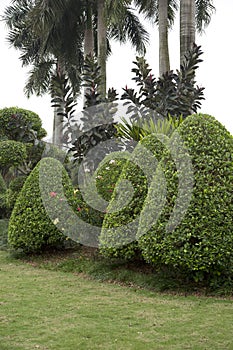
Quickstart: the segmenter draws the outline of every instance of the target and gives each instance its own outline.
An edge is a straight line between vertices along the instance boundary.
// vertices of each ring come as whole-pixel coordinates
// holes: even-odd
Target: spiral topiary
[[[140,254],[136,240],[136,235],[139,222],[140,213],[142,209],[144,201],[146,197],[149,184],[152,179],[157,167],[158,162],[161,158],[165,150],[165,145],[167,137],[164,135],[153,134],[144,138],[135,148],[130,158],[125,165],[117,183],[105,216],[100,237],[100,251],[103,256],[110,258],[117,258],[129,260],[140,256]]]

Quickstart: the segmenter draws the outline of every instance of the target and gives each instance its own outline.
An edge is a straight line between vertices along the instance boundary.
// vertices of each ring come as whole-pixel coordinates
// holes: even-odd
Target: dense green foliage
[[[9,244],[15,249],[22,249],[27,252],[34,251],[38,251],[51,246],[55,246],[62,243],[65,239],[65,237],[54,224],[59,221],[64,222],[69,221],[70,213],[63,209],[63,200],[65,195],[71,205],[73,204],[73,187],[67,174],[60,162],[51,158],[43,158],[37,165],[28,177],[16,201],[9,223]]]
[[[42,127],[42,122],[38,115],[31,111],[15,107],[0,109],[0,134],[1,148],[1,157],[0,161],[1,171],[4,177],[8,176],[12,177],[12,174],[7,174],[12,166],[20,173],[26,175],[30,173],[30,172],[41,158],[45,145],[41,139],[46,136],[46,132]]]
[[[85,106],[79,121],[77,121],[77,116],[71,113],[66,113],[67,119],[65,126],[64,138],[72,141],[72,146],[70,150],[77,163],[83,161],[88,168],[92,170],[96,168],[105,155],[113,150],[108,150],[109,144],[106,150],[105,141],[111,139],[116,136],[116,131],[114,119],[114,115],[117,110],[117,105],[115,102],[117,98],[117,92],[113,89],[109,89],[108,93],[106,97],[101,97],[98,91],[101,84],[100,68],[95,57],[88,55],[85,60],[85,63],[83,69],[83,85],[85,89]],[[89,163],[86,155],[94,148],[94,155]],[[98,145],[102,147],[95,147]],[[114,149],[115,152],[118,149]]]
[[[11,140],[19,141],[24,142],[28,142],[32,141],[36,138],[41,139],[47,135],[46,131],[42,128],[42,124],[41,120],[37,114],[31,111],[16,107],[12,107],[8,108],[0,109],[0,137],[4,136]]]
[[[17,198],[23,186],[26,179],[26,176],[19,176],[15,178],[11,180],[11,181],[6,192],[6,202],[8,209],[12,210],[16,201]]]
[[[131,120],[137,120],[141,118],[148,120],[152,116],[157,120],[159,115],[166,118],[170,115],[177,118],[181,115],[185,118],[198,110],[201,106],[201,102],[204,98],[203,93],[204,88],[196,86],[195,76],[195,72],[201,60],[200,57],[202,53],[200,46],[194,45],[192,50],[187,55],[180,69],[175,72],[171,71],[164,74],[157,79],[153,75],[149,66],[144,57],[137,57],[135,63],[135,68],[132,69],[135,75],[134,79],[138,88],[138,92],[131,88],[125,87],[124,92],[121,99],[126,100],[125,104],[129,106],[128,111],[131,115]]]
[[[156,210],[156,198],[161,187],[161,176],[155,176],[149,191],[142,213],[138,232],[139,244],[145,259],[156,266],[167,265],[173,268],[180,268],[190,272],[190,276],[196,279],[204,278],[206,274],[217,276],[233,270],[233,238],[232,231],[233,193],[232,189],[233,171],[233,138],[223,125],[210,116],[206,115],[193,115],[186,119],[177,130],[182,142],[188,149],[188,155],[192,163],[193,170],[182,168],[184,155],[182,148],[177,158],[180,163],[180,170],[178,171],[172,155],[165,155],[160,164],[166,179],[166,199],[162,213],[156,222],[151,216]],[[186,199],[187,193],[193,185],[190,204]],[[177,220],[186,209],[186,214],[177,226]],[[175,148],[177,134],[170,139]],[[178,206],[176,200],[178,195],[180,196]],[[171,214],[176,206],[175,213]]]
[[[101,252],[104,256],[128,259],[134,258],[138,251],[138,246],[135,241],[140,212],[147,194],[148,186],[152,179],[158,163],[162,156],[165,148],[164,144],[165,136],[161,137],[157,135],[153,134],[146,137],[137,145],[130,158],[125,165],[114,190],[103,224],[100,240],[100,244]]]
[[[21,142],[10,140],[8,141],[1,141],[0,144],[0,168],[4,169],[9,168],[12,166],[17,166],[24,162],[26,160],[27,154],[26,150],[26,146]]]

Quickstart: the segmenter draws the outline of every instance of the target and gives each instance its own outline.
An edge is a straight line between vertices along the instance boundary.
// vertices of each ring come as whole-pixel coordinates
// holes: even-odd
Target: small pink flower
[[[56,197],[57,195],[57,193],[53,191],[51,192],[50,193],[50,197]]]
[[[58,200],[62,201],[65,199],[61,198]]]
[[[80,213],[81,209],[80,206],[79,208],[78,206],[77,211],[79,211]]]

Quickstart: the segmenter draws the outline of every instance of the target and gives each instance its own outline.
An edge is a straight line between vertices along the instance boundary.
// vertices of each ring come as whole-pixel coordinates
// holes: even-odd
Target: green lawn
[[[170,349],[182,350],[187,349],[219,349],[224,350],[233,348],[233,301],[205,297],[164,295],[148,291],[90,280],[79,274],[47,270],[24,263],[9,257],[8,252],[0,252],[0,272],[1,276],[0,299],[0,350],[30,350],[34,349],[53,350],[92,350],[96,349],[111,350]]]

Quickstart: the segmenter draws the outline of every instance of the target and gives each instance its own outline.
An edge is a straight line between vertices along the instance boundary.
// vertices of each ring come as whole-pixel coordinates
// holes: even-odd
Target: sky
[[[233,0],[215,0],[216,13],[212,17],[211,22],[202,36],[197,36],[196,43],[201,46],[203,52],[202,59],[205,61],[201,63],[196,76],[197,84],[204,87],[205,101],[202,102],[202,108],[197,112],[201,112],[212,115],[224,125],[233,135],[233,114],[232,110],[233,92],[233,71],[232,67],[233,53],[233,43],[232,39],[233,29]],[[15,106],[36,112],[42,120],[43,126],[47,131],[49,140],[51,138],[53,121],[53,110],[51,106],[50,97],[47,95],[40,97],[33,96],[28,99],[24,94],[24,88],[27,77],[28,68],[23,68],[19,59],[20,53],[13,48],[10,48],[6,39],[7,33],[4,23],[0,20],[0,58],[1,70],[0,83],[0,109]],[[122,94],[122,87],[136,87],[131,79],[133,75],[131,72],[136,53],[129,44],[123,45],[113,42],[112,47],[113,55],[108,59],[107,72],[108,79],[107,82],[108,87],[115,87],[120,95]],[[157,27],[152,27],[147,21],[147,29],[150,33],[150,44],[147,48],[146,58],[150,66],[155,77],[158,77],[158,32]],[[179,36],[178,13],[177,20],[173,28],[169,33],[169,44],[171,67],[174,70],[179,68]],[[10,5],[11,0],[0,0],[0,15],[2,15],[5,8]],[[81,99],[77,108],[77,112],[81,111],[82,105]]]

